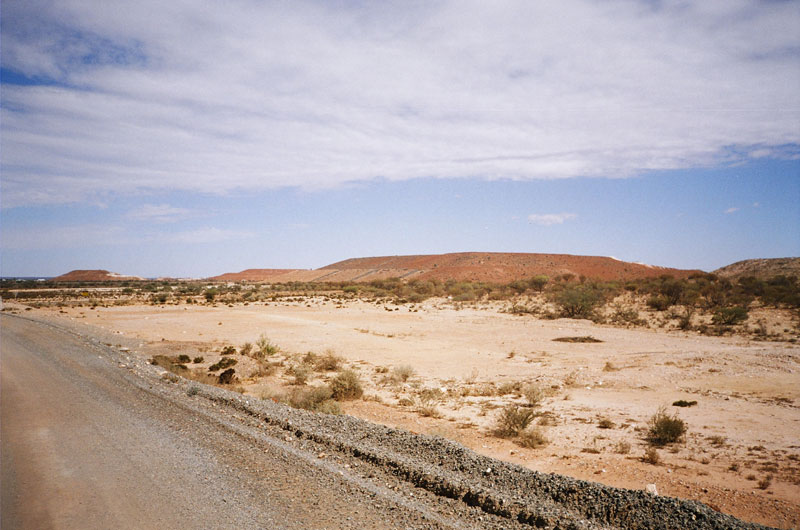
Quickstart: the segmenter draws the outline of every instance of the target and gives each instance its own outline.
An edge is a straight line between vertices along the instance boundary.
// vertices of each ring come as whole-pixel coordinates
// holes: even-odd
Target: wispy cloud
[[[578,0],[556,3],[509,0],[501,4],[455,0],[433,3],[232,2],[203,6],[148,0],[130,3],[32,0],[2,4],[2,66],[25,83],[4,83],[2,94],[3,206],[79,201],[98,195],[163,190],[221,193],[291,186],[318,188],[372,178],[465,177],[525,179],[583,176],[625,176],[652,169],[673,169],[767,156],[798,157],[800,8],[796,2],[709,1],[684,4]]]
[[[731,207],[727,209],[726,209],[724,213],[727,214],[731,214],[736,212],[740,210],[739,209],[738,207]]]
[[[528,217],[529,222],[544,226],[549,226],[557,224],[563,224],[565,221],[577,218],[577,214],[571,213],[560,213],[556,214],[530,214]]]
[[[145,204],[137,208],[128,212],[127,217],[134,220],[150,222],[165,223],[173,222],[187,218],[196,213],[186,208],[174,207],[167,204]]]

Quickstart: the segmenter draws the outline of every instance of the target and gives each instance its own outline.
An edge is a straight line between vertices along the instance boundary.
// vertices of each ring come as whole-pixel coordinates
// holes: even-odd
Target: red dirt
[[[423,279],[482,281],[504,283],[541,274],[551,277],[566,274],[601,280],[618,280],[657,277],[665,274],[680,278],[684,278],[702,271],[674,269],[620,261],[610,257],[588,256],[578,256],[561,254],[505,253],[470,252],[435,255],[395,256],[351,259],[329,265],[321,269],[345,270],[350,269],[373,270],[377,273],[395,272],[392,276]],[[374,279],[367,275],[358,280],[365,281]]]
[[[281,269],[248,269],[238,273],[227,273],[208,279],[219,281],[261,281],[284,282],[297,281],[340,282],[364,282],[395,277],[406,280],[415,279],[429,279],[505,283],[542,274],[551,277],[566,274],[600,280],[623,280],[656,277],[667,274],[678,278],[684,278],[703,271],[675,269],[620,261],[609,257],[579,256],[560,254],[506,253],[469,252],[434,255],[391,256],[347,259],[315,270]]]
[[[253,281],[264,281],[272,279],[277,276],[284,275],[299,271],[296,269],[247,269],[237,273],[228,273],[208,278],[209,280],[220,281],[240,281],[244,280]]]
[[[88,282],[111,281],[120,281],[143,280],[141,277],[117,274],[106,270],[74,270],[50,280],[54,282]]]

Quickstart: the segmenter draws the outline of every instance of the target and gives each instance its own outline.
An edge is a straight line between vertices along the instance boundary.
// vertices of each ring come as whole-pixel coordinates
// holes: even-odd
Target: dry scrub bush
[[[415,375],[415,369],[409,365],[401,365],[396,367],[392,371],[392,379],[397,380],[395,381],[405,382]]]
[[[255,354],[257,358],[263,359],[278,352],[280,349],[278,346],[271,342],[269,338],[265,334],[261,334],[256,342],[256,350]]]
[[[417,403],[416,410],[417,413],[424,417],[432,417],[437,418],[441,416],[441,414],[436,407],[436,402],[429,398],[421,397]]]
[[[333,398],[339,400],[350,400],[360,398],[363,394],[363,389],[358,374],[352,370],[346,370],[339,373],[330,383]]]
[[[519,433],[515,441],[515,443],[523,447],[530,448],[538,448],[547,445],[549,442],[542,432],[539,428],[534,427],[532,428],[526,429]]]
[[[539,406],[544,398],[544,392],[538,385],[534,384],[526,384],[522,389],[523,396],[525,397],[527,406],[531,407],[535,407]]]
[[[642,458],[642,461],[649,464],[656,465],[660,463],[660,456],[657,450],[653,446],[646,449],[644,454]]]
[[[327,350],[325,354],[314,361],[314,368],[318,371],[323,372],[340,370],[343,360],[342,358],[336,355],[331,350]]]
[[[618,454],[629,454],[631,449],[631,444],[625,441],[619,441],[614,448],[614,452]]]
[[[304,364],[301,364],[290,367],[286,372],[294,377],[293,384],[296,385],[301,386],[306,384],[311,374],[311,369],[308,365]]]
[[[616,426],[614,422],[607,418],[601,418],[598,422],[598,428],[603,429],[612,429]]]
[[[494,434],[500,437],[509,438],[519,436],[532,422],[535,418],[536,414],[531,408],[510,404],[503,408],[497,419]]]
[[[286,404],[292,407],[329,414],[341,414],[341,409],[338,403],[331,398],[333,394],[331,388],[326,385],[324,386],[316,387],[298,388],[294,389],[287,394],[280,394],[273,396],[263,396]]]
[[[661,407],[650,419],[648,423],[648,430],[647,439],[652,445],[661,446],[677,442],[683,437],[687,430],[686,423],[677,416],[677,412],[673,417],[668,415],[665,407]]]

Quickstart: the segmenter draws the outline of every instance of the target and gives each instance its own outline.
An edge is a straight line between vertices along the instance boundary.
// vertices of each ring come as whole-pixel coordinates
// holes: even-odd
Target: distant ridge
[[[713,271],[713,273],[719,276],[731,279],[736,279],[748,276],[753,276],[759,279],[764,280],[772,278],[776,276],[796,276],[800,277],[800,257],[788,257],[786,258],[754,259],[739,261]]]
[[[54,282],[86,282],[109,281],[126,281],[143,280],[145,279],[137,276],[123,275],[105,270],[74,270],[48,280]]]
[[[405,280],[427,279],[505,283],[542,274],[553,277],[565,274],[599,280],[628,280],[668,275],[678,278],[684,278],[703,271],[676,269],[622,261],[611,257],[593,256],[579,256],[563,254],[465,252],[433,255],[390,256],[347,259],[315,270],[279,269],[250,269],[237,273],[227,273],[208,279],[222,281],[269,281],[277,283],[296,281],[313,282],[366,282],[379,279],[398,278]]]

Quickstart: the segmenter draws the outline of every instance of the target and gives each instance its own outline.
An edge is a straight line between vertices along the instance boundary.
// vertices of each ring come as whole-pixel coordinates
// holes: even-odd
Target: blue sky
[[[230,2],[220,6],[190,2],[108,2],[9,0],[2,2],[0,275],[55,275],[77,268],[99,268],[145,276],[205,276],[252,267],[314,268],[348,257],[465,251],[548,252],[612,256],[629,261],[710,270],[744,258],[800,256],[800,3],[787,1],[650,2],[633,0],[545,2]]]

